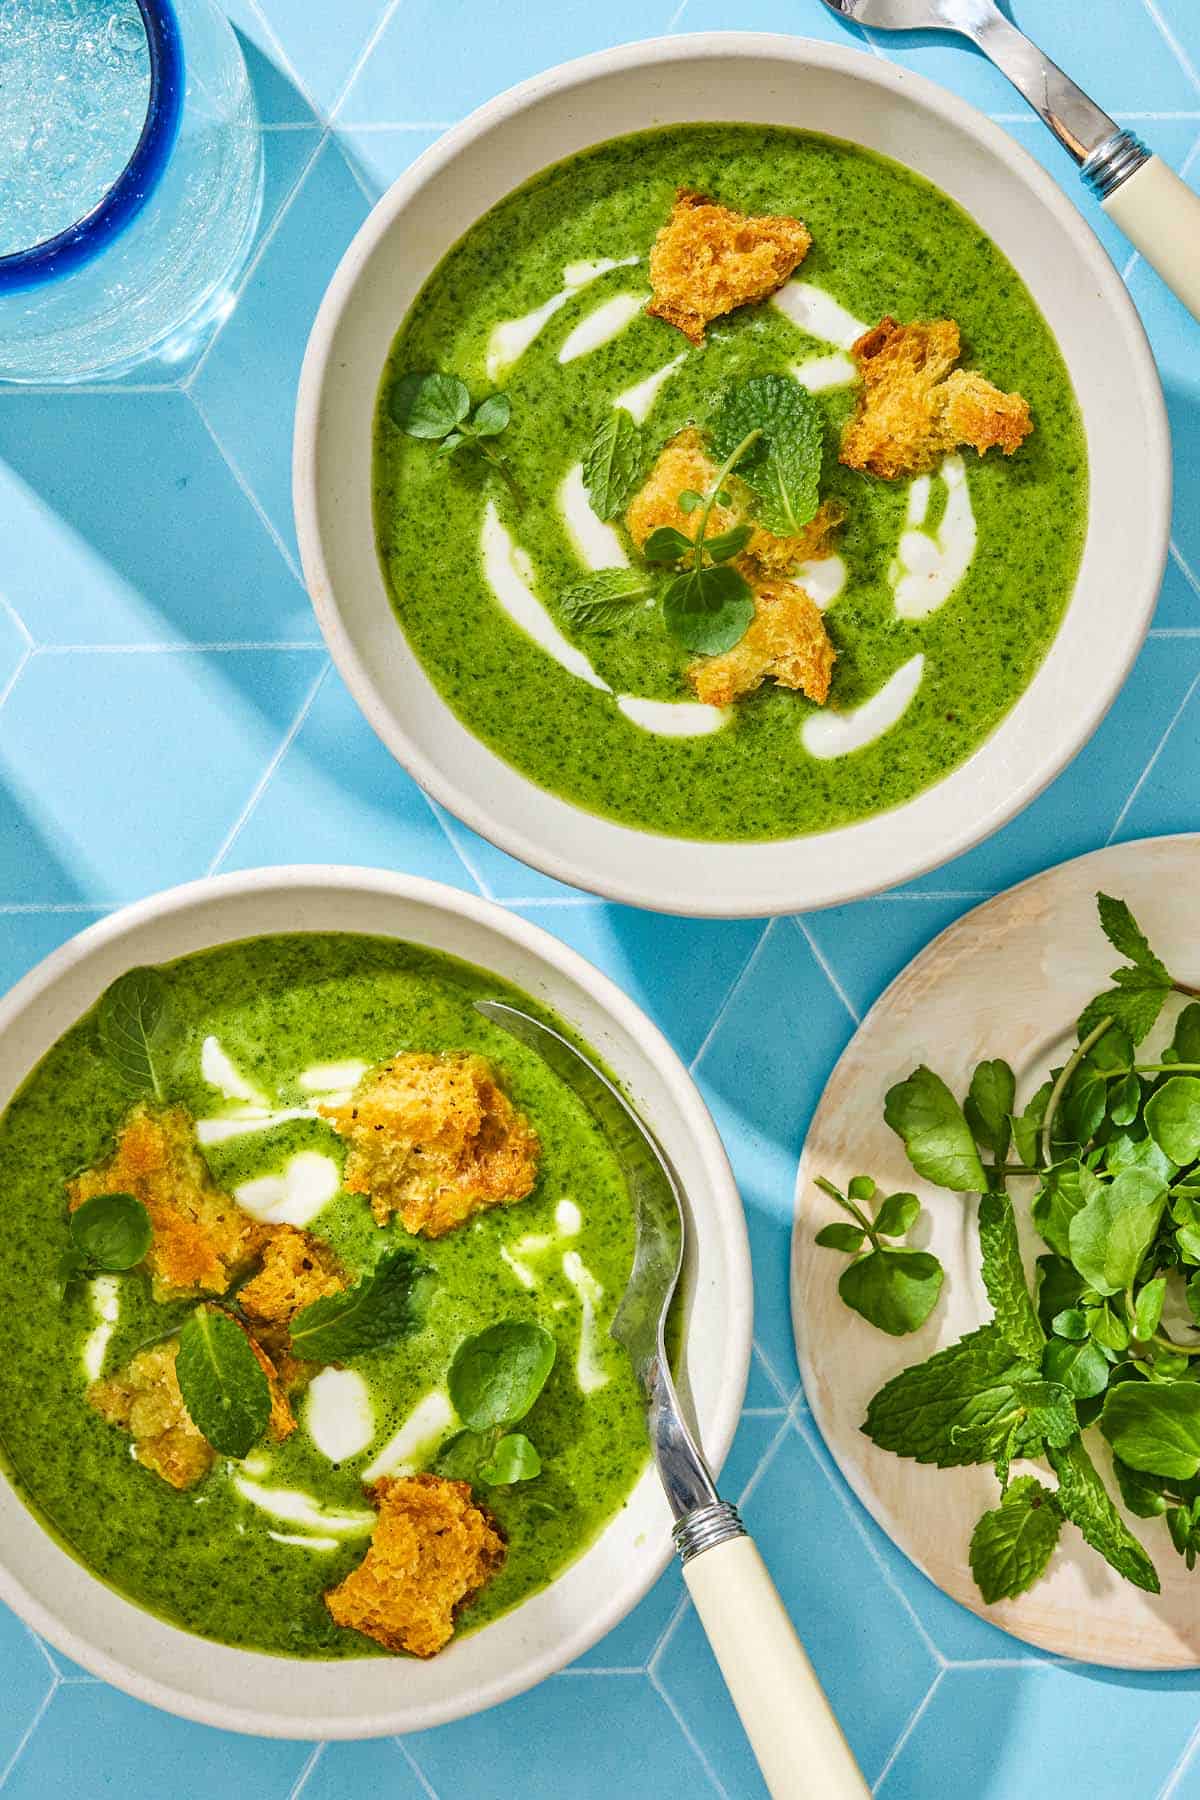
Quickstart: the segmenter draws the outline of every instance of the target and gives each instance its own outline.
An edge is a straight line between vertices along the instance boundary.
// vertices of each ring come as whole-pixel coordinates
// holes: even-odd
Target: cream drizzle
[[[662,386],[686,359],[687,353],[683,352],[646,378],[623,392],[614,399],[613,406],[627,411],[637,424],[644,422]]]
[[[581,561],[592,570],[628,566],[628,558],[620,538],[612,526],[600,520],[592,510],[584,483],[582,463],[574,463],[559,487],[558,501],[568,534]]]
[[[597,1353],[598,1338],[596,1324],[595,1309],[603,1295],[603,1287],[575,1251],[567,1251],[562,1258],[563,1273],[578,1293],[581,1309],[581,1326],[579,1347],[576,1360],[576,1378],[580,1389],[586,1396],[607,1384],[610,1376],[600,1363]]]
[[[292,1155],[280,1173],[264,1175],[244,1182],[233,1189],[233,1195],[239,1206],[253,1217],[265,1223],[285,1223],[300,1227],[307,1226],[339,1191],[341,1179],[337,1161],[321,1152],[308,1150]]]
[[[241,1474],[234,1474],[232,1483],[238,1493],[253,1506],[288,1524],[303,1526],[317,1532],[342,1536],[360,1535],[372,1530],[376,1519],[375,1511],[339,1510],[325,1508],[310,1494],[302,1490],[289,1488],[267,1488]]]
[[[791,280],[773,295],[771,303],[808,336],[847,351],[868,327],[843,307],[823,288],[803,280]]]
[[[930,499],[930,477],[919,477],[910,488],[906,518],[907,529],[902,533],[890,573],[897,615],[907,620],[920,620],[944,605],[966,573],[975,552],[977,531],[963,459],[957,455],[946,457],[938,476],[947,491],[944,512],[935,531],[922,530]]]
[[[841,351],[829,355],[814,357],[791,366],[791,375],[811,392],[816,393],[852,384],[858,377],[858,372],[853,360]]]
[[[370,1483],[385,1475],[406,1475],[417,1471],[431,1448],[436,1447],[456,1418],[456,1413],[445,1389],[438,1388],[430,1391],[419,1401],[400,1427],[362,1474],[364,1483]]]
[[[326,1367],[311,1381],[305,1398],[304,1419],[308,1434],[317,1449],[331,1462],[340,1463],[358,1454],[370,1444],[375,1432],[375,1420],[369,1389],[363,1377],[353,1370]]]
[[[538,307],[521,317],[497,323],[490,332],[486,357],[488,380],[495,381],[522,356],[552,317],[581,289],[612,269],[636,264],[640,259],[634,256],[619,261],[609,258],[571,263],[564,268],[562,289]]]
[[[97,1322],[83,1343],[82,1356],[84,1371],[90,1383],[99,1379],[103,1368],[105,1353],[119,1315],[120,1303],[119,1283],[116,1275],[106,1274],[95,1277],[88,1286],[93,1312]]]
[[[883,687],[856,709],[839,712],[827,710],[808,716],[801,729],[802,743],[810,755],[819,760],[832,760],[863,748],[880,738],[899,721],[916,693],[923,675],[924,656],[919,652],[893,674]]]
[[[795,571],[795,579],[822,612],[836,600],[844,588],[847,578],[847,567],[841,555],[833,554],[826,557],[801,563]]]
[[[593,310],[571,331],[559,350],[558,357],[559,364],[565,364],[600,348],[621,333],[642,311],[649,296],[645,294],[625,294],[616,295]]]

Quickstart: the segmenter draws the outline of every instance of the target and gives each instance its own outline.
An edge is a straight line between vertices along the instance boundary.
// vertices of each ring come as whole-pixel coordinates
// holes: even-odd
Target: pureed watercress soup
[[[671,127],[603,144],[546,171],[485,214],[435,269],[400,328],[381,387],[375,446],[375,514],[381,559],[397,619],[434,683],[467,726],[531,779],[593,811],[651,830],[701,839],[759,839],[823,830],[900,804],[970,755],[1027,686],[1053,637],[1076,575],[1086,521],[1086,449],[1067,371],[1043,318],[1004,255],[949,198],[899,165],[840,141],[783,129],[731,124]],[[664,594],[689,557],[666,568],[625,521],[639,481],[679,489],[673,523],[694,538],[699,506],[723,457],[716,421],[729,394],[762,375],[801,393],[820,419],[819,510],[802,568],[785,570],[823,614],[825,705],[770,677],[724,704],[707,704],[694,675],[715,643],[710,609],[694,642]],[[940,453],[920,474],[885,477],[838,462],[841,433],[858,406],[866,358],[849,350],[886,320],[958,322],[962,367],[1026,402],[1033,429],[1013,454]],[[743,213],[804,221],[812,247],[771,297],[715,317],[698,344],[663,318],[647,316],[649,254],[682,189]],[[752,464],[766,442],[736,465],[708,523],[708,538],[744,521],[783,527]],[[634,465],[606,493],[604,431],[613,434],[624,419],[616,460]],[[746,550],[735,542],[708,572],[735,591]],[[716,631],[738,631],[738,605],[720,601]],[[412,384],[434,372],[452,385],[416,396]]]
[[[607,1336],[632,1261],[633,1223],[621,1170],[595,1120],[534,1054],[474,1010],[476,997],[503,998],[565,1028],[531,1000],[480,969],[404,943],[358,935],[316,934],[250,939],[127,976],[46,1055],[0,1119],[5,1236],[0,1256],[0,1450],[10,1477],[53,1534],[99,1576],[166,1619],[223,1642],[312,1658],[440,1648],[454,1623],[474,1628],[541,1588],[585,1546],[631,1491],[648,1454],[643,1415],[626,1356]],[[417,1582],[396,1573],[416,1560]]]

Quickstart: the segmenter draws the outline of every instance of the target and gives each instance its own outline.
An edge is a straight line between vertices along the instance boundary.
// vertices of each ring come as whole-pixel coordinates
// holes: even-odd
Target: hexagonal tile
[[[909,961],[944,928],[980,902],[977,896],[964,895],[928,896],[907,889],[901,893],[869,899],[807,915],[804,921],[817,947],[860,1017]]]
[[[347,162],[370,197],[376,199],[431,145],[444,134],[439,126],[339,126],[336,132],[336,140]]]
[[[1174,630],[1196,631],[1200,626],[1200,592],[1176,555],[1172,554],[1168,560],[1163,586],[1152,627],[1153,631]]]
[[[5,992],[54,949],[84,929],[102,915],[95,908],[79,911],[43,911],[0,914],[0,993]]]
[[[273,29],[294,70],[321,114],[328,117],[383,17],[395,10],[395,0],[338,0],[336,7],[313,6],[306,0],[256,0],[261,13]]]
[[[5,1608],[0,1605],[0,1660],[4,1669],[3,1708],[0,1712],[0,1785],[4,1781],[54,1683],[54,1672],[45,1652],[24,1624]]]
[[[306,1800],[348,1800],[349,1795],[387,1795],[389,1800],[419,1800],[428,1793],[413,1769],[399,1740],[375,1739],[366,1741],[328,1743],[317,1748],[312,1766],[291,1794]]]
[[[1176,831],[1194,830],[1197,823],[1195,796],[1200,778],[1200,690],[1194,690],[1150,763],[1115,834],[1118,841]]]
[[[40,645],[292,641],[319,642],[308,599],[185,396],[63,392],[0,399],[0,504],[5,522],[4,578],[6,594]]]

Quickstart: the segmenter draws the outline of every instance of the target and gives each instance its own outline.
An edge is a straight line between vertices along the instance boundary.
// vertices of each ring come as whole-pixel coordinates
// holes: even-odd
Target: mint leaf
[[[727,388],[712,423],[712,441],[717,456],[725,461],[752,431],[762,434],[738,462],[738,474],[758,498],[758,517],[769,530],[786,535],[795,534],[813,518],[818,508],[823,445],[823,419],[818,402],[796,379],[779,373],[751,377]]]
[[[1166,1199],[1166,1187],[1156,1176],[1143,1169],[1128,1169],[1097,1189],[1070,1221],[1068,1237],[1072,1262],[1091,1287],[1103,1295],[1122,1293],[1133,1283],[1143,1259],[1156,1236]]]
[[[1041,1360],[1045,1337],[1026,1280],[1011,1199],[1004,1189],[997,1187],[981,1194],[979,1209],[979,1227],[982,1256],[982,1278],[999,1329],[1015,1354],[1033,1364]]]
[[[857,1259],[845,1269],[838,1283],[842,1301],[874,1325],[895,1337],[917,1330],[928,1317],[937,1301],[943,1281],[943,1270],[936,1257],[927,1252],[896,1248],[878,1248]]]
[[[691,569],[675,577],[665,591],[662,604],[664,620],[670,632],[682,646],[693,654],[716,655],[731,649],[745,634],[755,615],[753,593],[746,579],[731,565],[726,563]]]
[[[1079,1430],[1073,1396],[1067,1389],[1054,1382],[1042,1380],[1021,1385],[1017,1391],[1018,1398],[1025,1409],[1028,1428],[1031,1434],[1056,1447],[1065,1447]]]
[[[1172,979],[1165,966],[1152,950],[1126,902],[1101,893],[1096,894],[1102,929],[1114,948],[1130,962],[1152,973],[1163,983],[1170,986]]]
[[[628,568],[614,568],[599,571],[573,584],[557,597],[559,606],[567,625],[579,630],[607,631],[627,622],[655,592],[652,582],[644,573]]]
[[[470,394],[465,384],[456,377],[436,372],[412,372],[401,377],[392,385],[388,400],[388,411],[392,421],[402,432],[414,438],[432,440],[444,438],[467,417],[470,407]]]
[[[1140,1043],[1154,1027],[1166,998],[1171,990],[1169,982],[1164,982],[1149,971],[1132,969],[1117,972],[1117,979],[1125,978],[1120,986],[1101,994],[1084,1008],[1077,1021],[1077,1031],[1082,1039],[1104,1019],[1108,1018],[1125,1030],[1135,1044]]]
[[[409,1248],[401,1246],[383,1252],[373,1269],[351,1287],[319,1298],[299,1310],[290,1320],[289,1333],[293,1350],[303,1359],[322,1363],[339,1362],[389,1346],[415,1329],[420,1320],[416,1288],[425,1271]]]
[[[1015,1100],[1015,1078],[1009,1065],[1001,1059],[981,1062],[975,1069],[963,1111],[977,1142],[1001,1161],[1006,1156],[1011,1137],[1011,1115]]]
[[[993,1462],[1006,1451],[1014,1427],[1023,1424],[1023,1410],[1017,1388],[1041,1377],[1039,1367],[1015,1356],[996,1324],[989,1324],[895,1377],[871,1399],[862,1429],[882,1449],[941,1467]]]
[[[532,1320],[505,1319],[460,1343],[450,1366],[448,1384],[451,1401],[465,1425],[476,1433],[515,1423],[528,1413],[542,1390],[554,1364],[557,1346],[552,1333]]]
[[[1059,1483],[1055,1498],[1062,1514],[1076,1525],[1087,1542],[1123,1577],[1147,1592],[1158,1593],[1160,1585],[1154,1566],[1146,1552],[1121,1519],[1081,1439],[1077,1438],[1063,1448],[1048,1446],[1047,1455]]]
[[[1187,1380],[1170,1382],[1123,1381],[1109,1390],[1100,1420],[1100,1428],[1121,1460],[1134,1470],[1186,1481],[1200,1473],[1200,1384]]]
[[[1182,1167],[1200,1157],[1200,1078],[1190,1075],[1175,1075],[1166,1080],[1151,1096],[1145,1106],[1144,1115],[1147,1128],[1152,1138],[1171,1160]]]
[[[592,510],[600,520],[610,521],[623,511],[639,481],[644,454],[642,433],[630,414],[622,406],[610,409],[595,432],[583,459],[583,480]]]
[[[99,1001],[97,1025],[102,1050],[124,1085],[137,1092],[151,1090],[159,1101],[164,1100],[163,1067],[172,1047],[176,1029],[170,1011],[166,981],[157,969],[146,967],[132,969],[109,986]]]
[[[982,1515],[972,1535],[969,1556],[972,1573],[987,1604],[1028,1591],[1044,1572],[1059,1535],[1062,1521],[1051,1494],[1034,1477],[1020,1477],[1011,1482],[998,1507]]]
[[[183,1402],[194,1425],[220,1455],[243,1458],[265,1431],[271,1412],[270,1384],[246,1332],[232,1317],[214,1307],[201,1306],[180,1329],[176,1373]]]
[[[922,1064],[904,1081],[891,1088],[885,1098],[884,1114],[886,1122],[903,1140],[910,1161],[918,1173],[938,1185],[960,1192],[983,1192],[987,1182],[972,1133],[960,1106],[942,1079]]]

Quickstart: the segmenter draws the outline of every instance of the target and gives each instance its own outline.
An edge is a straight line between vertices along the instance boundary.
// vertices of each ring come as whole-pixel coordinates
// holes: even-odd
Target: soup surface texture
[[[400,328],[383,381],[376,428],[374,509],[381,560],[397,619],[432,681],[468,728],[532,780],[590,810],[647,830],[698,839],[755,840],[819,831],[897,806],[953,769],[990,733],[1029,683],[1057,629],[1077,570],[1086,520],[1086,448],[1068,374],[1051,333],[1024,285],[996,245],[943,192],[895,163],[835,139],[781,128],[722,124],[671,127],[603,144],[547,170],[483,216],[434,270]],[[853,713],[899,679],[856,729],[809,752],[803,731],[818,709],[772,680],[719,716],[636,704],[690,701],[686,656],[650,605],[612,629],[571,628],[559,598],[588,571],[630,555],[628,534],[589,515],[577,471],[596,428],[618,402],[640,422],[649,455],[689,422],[707,420],[724,383],[766,373],[794,373],[820,400],[826,432],[822,493],[847,511],[836,563],[822,570],[828,631],[838,653],[826,715]],[[955,319],[962,329],[963,364],[1029,401],[1035,429],[1013,457],[967,451],[921,481],[877,479],[837,463],[838,435],[856,400],[850,344],[887,314],[901,321]],[[715,321],[700,347],[645,310],[648,252],[680,189],[695,190],[745,214],[794,214],[810,227],[813,249],[778,296]],[[498,388],[512,401],[502,443],[524,504],[473,453],[442,457],[392,424],[387,397],[404,374],[432,369],[462,378],[476,401]],[[897,602],[906,572],[920,585],[932,569],[940,601],[918,617]]]
[[[548,1382],[520,1427],[539,1449],[542,1474],[483,1496],[509,1544],[505,1564],[461,1617],[461,1628],[479,1626],[540,1588],[579,1553],[630,1493],[647,1457],[644,1419],[627,1357],[607,1335],[632,1262],[633,1223],[621,1168],[594,1118],[536,1055],[474,1009],[476,997],[504,998],[569,1033],[546,1009],[482,970],[412,945],[365,936],[318,934],[249,939],[164,966],[174,1026],[163,1086],[198,1120],[197,1135],[213,1177],[231,1194],[264,1176],[291,1179],[294,1205],[321,1191],[323,1160],[330,1194],[305,1227],[328,1243],[354,1277],[396,1243],[411,1244],[428,1272],[415,1331],[387,1348],[349,1360],[356,1395],[317,1402],[318,1383],[293,1399],[299,1426],[282,1444],[263,1439],[241,1463],[223,1459],[195,1486],[180,1493],[132,1458],[129,1436],[101,1419],[85,1400],[90,1377],[122,1369],[138,1349],[180,1325],[195,1302],[155,1303],[144,1271],[71,1283],[62,1299],[56,1277],[68,1240],[66,1179],[106,1156],[132,1097],[99,1045],[95,1013],[86,1016],[51,1049],[0,1118],[0,1182],[6,1201],[0,1276],[0,1445],[9,1475],[52,1533],[97,1575],[160,1616],[213,1639],[267,1651],[330,1659],[376,1652],[372,1641],[334,1625],[321,1597],[363,1559],[374,1517],[363,1489],[378,1465],[426,1468],[460,1426],[445,1398],[447,1369],[459,1343],[502,1318],[537,1320],[554,1334],[558,1354]],[[537,1182],[526,1200],[486,1211],[434,1242],[374,1223],[367,1199],[341,1187],[345,1146],[315,1107],[359,1069],[407,1051],[474,1051],[487,1058],[542,1142]]]

